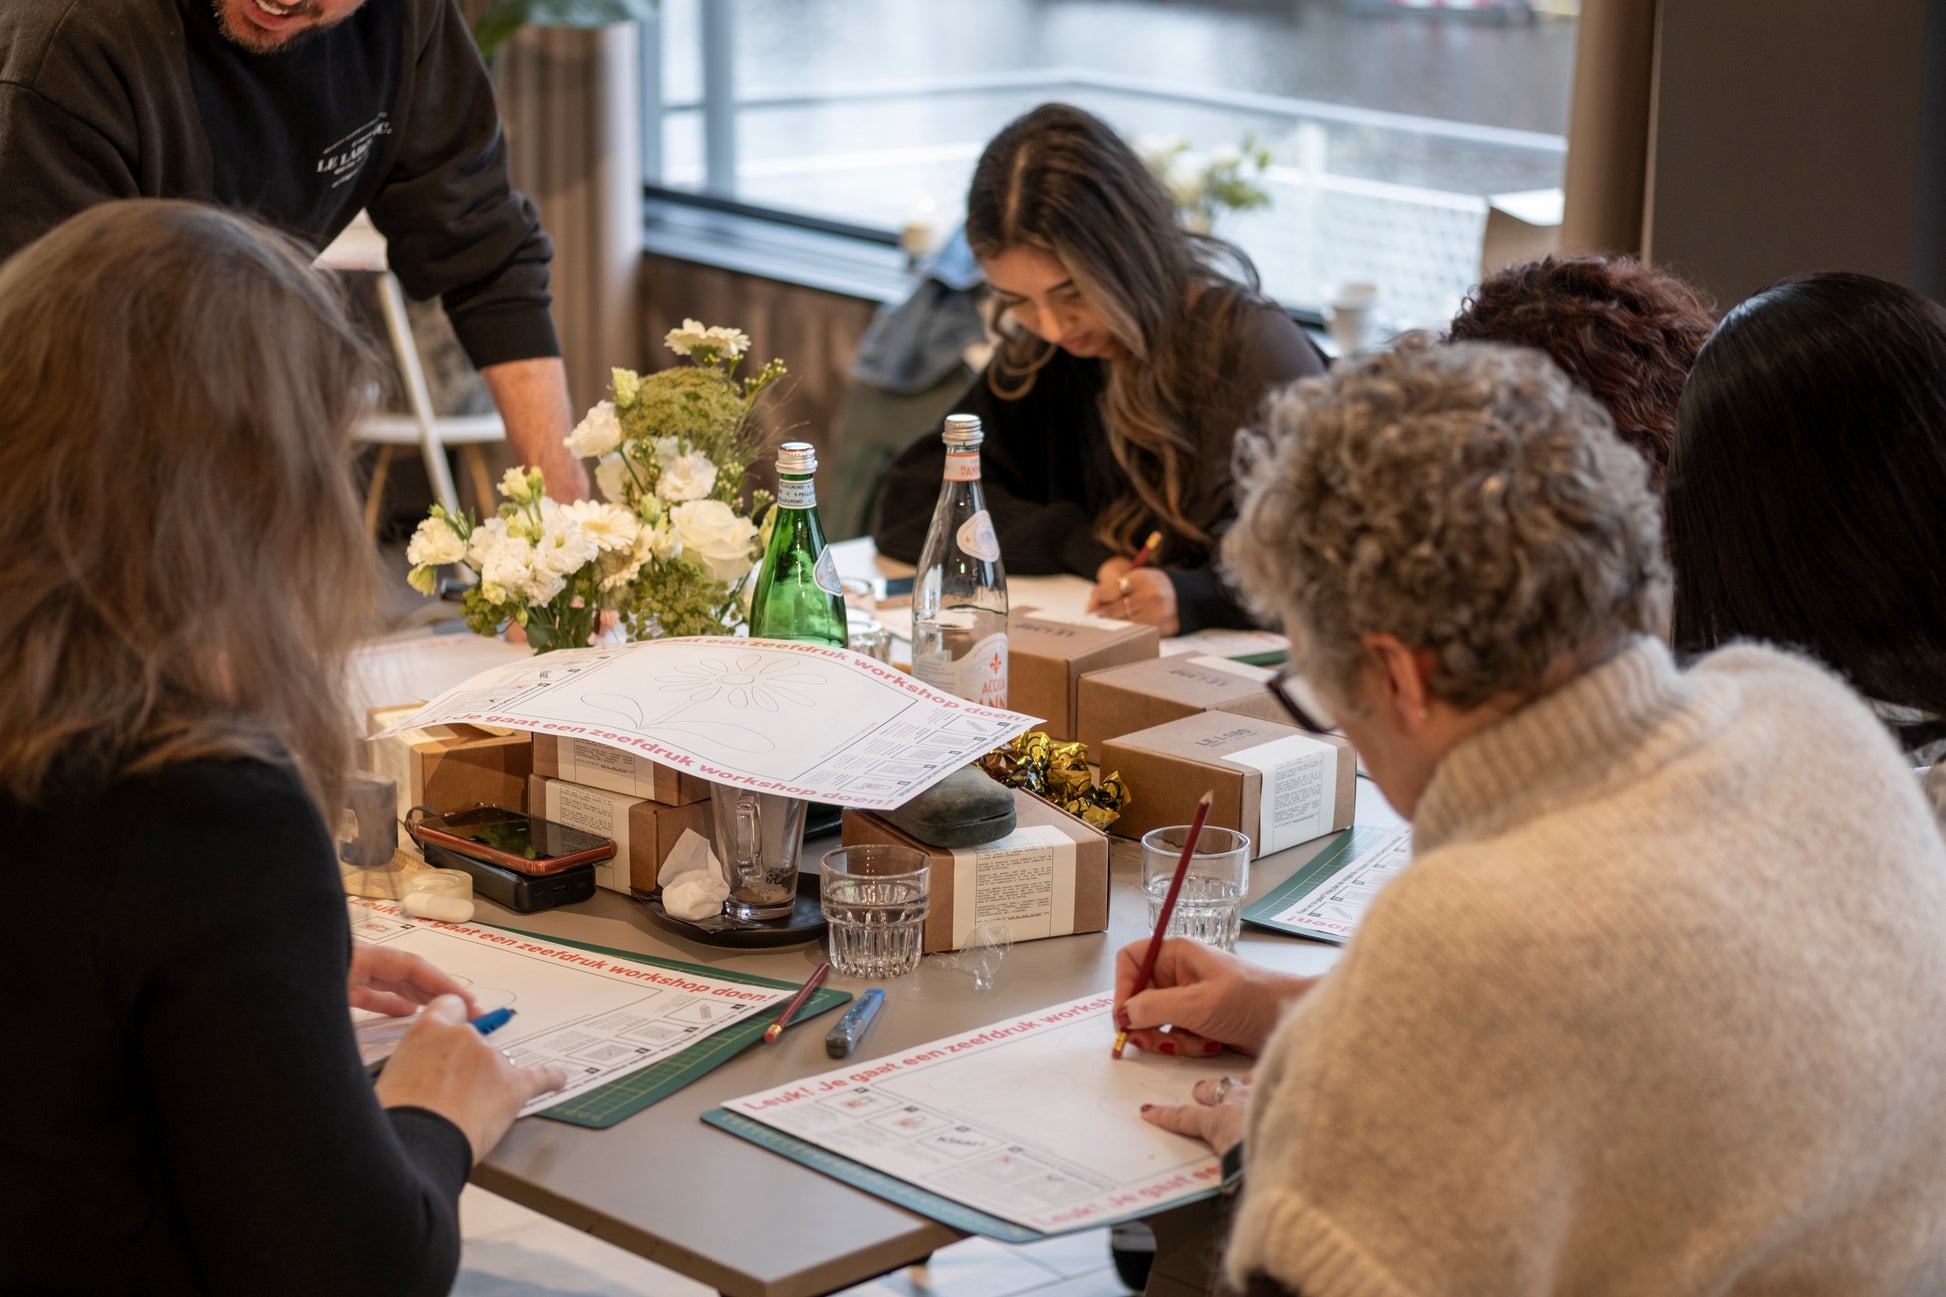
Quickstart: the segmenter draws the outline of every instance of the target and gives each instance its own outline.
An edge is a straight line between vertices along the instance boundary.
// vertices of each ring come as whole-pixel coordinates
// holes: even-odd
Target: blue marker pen
[[[511,1007],[503,1007],[488,1012],[468,1021],[482,1036],[489,1035],[507,1023],[516,1013]]]
[[[827,1036],[825,1042],[828,1056],[835,1058],[843,1058],[849,1055],[870,1026],[884,1001],[884,992],[878,988],[871,988],[865,992],[843,1015]]]

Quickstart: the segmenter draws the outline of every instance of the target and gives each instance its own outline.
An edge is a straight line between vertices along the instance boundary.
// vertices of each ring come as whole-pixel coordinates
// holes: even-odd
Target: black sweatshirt
[[[982,487],[1009,574],[1073,573],[1091,581],[1112,551],[1093,534],[1095,517],[1130,490],[1108,444],[1099,405],[1106,378],[1104,362],[1056,351],[1021,398],[1004,400],[993,392],[983,372],[953,410],[982,417]],[[1254,420],[1269,389],[1323,371],[1319,352],[1282,310],[1268,303],[1242,305],[1234,340],[1208,339],[1205,384],[1211,396],[1193,417],[1191,433],[1196,443],[1195,505],[1219,534],[1235,516],[1230,496],[1231,450],[1237,430]],[[917,562],[940,490],[945,454],[938,425],[898,455],[880,487],[875,543],[880,553],[905,562]],[[1157,523],[1164,533],[1160,562],[1175,589],[1181,634],[1211,627],[1248,627],[1252,621],[1221,584],[1210,548]],[[1199,304],[1215,304],[1216,294],[1207,292]]]
[[[213,202],[244,211],[320,250],[364,207],[389,241],[392,267],[413,297],[442,296],[460,341],[477,366],[558,354],[547,287],[551,247],[532,202],[510,188],[505,145],[489,80],[453,0],[370,0],[339,25],[270,55],[249,52],[222,37],[209,0],[5,0],[0,3],[0,260],[89,205],[118,198],[161,197]]]
[[[0,1072],[0,1174],[8,1202],[0,1217],[0,1292],[127,1294],[433,1295],[449,1292],[459,1263],[457,1199],[472,1162],[466,1137],[448,1120],[422,1109],[381,1110],[358,1058],[347,1003],[349,925],[331,843],[318,813],[290,772],[256,763],[193,762],[34,810],[0,794],[0,841],[17,905],[0,964],[18,1043]]]

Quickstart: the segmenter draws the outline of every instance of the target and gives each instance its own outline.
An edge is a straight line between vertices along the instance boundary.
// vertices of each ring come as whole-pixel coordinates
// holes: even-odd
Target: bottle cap
[[[945,420],[942,438],[947,447],[978,447],[983,441],[982,425],[979,416],[967,414],[949,414]]]
[[[813,474],[817,466],[815,447],[810,442],[792,441],[781,444],[777,457],[776,467],[779,474],[802,476]]]

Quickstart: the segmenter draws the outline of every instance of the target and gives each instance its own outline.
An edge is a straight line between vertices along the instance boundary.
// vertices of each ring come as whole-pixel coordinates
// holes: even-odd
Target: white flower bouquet
[[[457,562],[469,567],[479,578],[466,592],[464,605],[468,627],[483,635],[497,635],[509,622],[521,626],[535,650],[585,646],[593,638],[601,611],[621,609],[644,562],[638,551],[642,528],[630,510],[607,502],[581,501],[564,505],[546,497],[542,472],[512,468],[498,485],[505,500],[495,515],[477,523],[469,514],[453,515],[437,504],[419,525],[407,549],[412,587],[430,596],[435,590],[436,567]]]
[[[628,599],[619,606],[630,638],[733,633],[743,622],[754,565],[761,552],[759,531],[751,516],[771,501],[767,491],[745,496],[746,468],[765,448],[754,414],[764,393],[786,370],[774,359],[743,380],[734,376],[750,342],[740,330],[687,321],[666,335],[665,344],[689,363],[644,376],[626,369],[613,369],[610,398],[594,406],[566,442],[577,455],[596,458],[595,482],[604,499],[627,510],[640,526],[641,569],[630,578]]]
[[[617,612],[630,639],[733,633],[743,622],[761,535],[751,515],[772,501],[767,491],[744,498],[746,470],[765,444],[753,414],[763,394],[786,370],[774,359],[745,380],[734,375],[750,341],[741,331],[687,320],[664,339],[688,364],[647,375],[613,369],[610,398],[595,404],[565,442],[576,455],[598,460],[594,478],[604,500],[562,505],[545,497],[540,471],[511,469],[499,488],[507,499],[494,518],[478,523],[435,506],[407,548],[413,587],[431,595],[437,566],[463,562],[480,576],[464,600],[469,628],[495,635],[509,622],[520,624],[537,650],[585,645],[605,611]]]

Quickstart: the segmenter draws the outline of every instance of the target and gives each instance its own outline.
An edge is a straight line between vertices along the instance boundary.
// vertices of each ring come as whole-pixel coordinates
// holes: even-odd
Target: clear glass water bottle
[[[840,581],[835,562],[826,545],[816,505],[814,485],[816,458],[814,446],[804,442],[784,442],[777,457],[779,484],[770,538],[757,576],[750,609],[749,624],[751,637],[812,642],[847,648],[847,625]]]
[[[1006,707],[1008,688],[1008,606],[1005,574],[996,533],[985,505],[980,478],[981,423],[977,415],[949,414],[943,432],[946,454],[942,488],[919,563],[913,594],[913,674],[934,688],[986,706]]]

